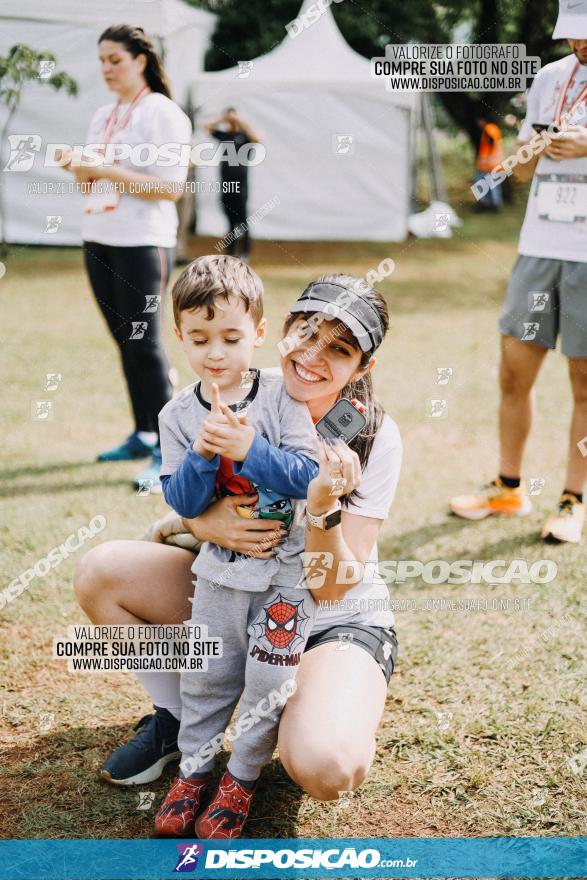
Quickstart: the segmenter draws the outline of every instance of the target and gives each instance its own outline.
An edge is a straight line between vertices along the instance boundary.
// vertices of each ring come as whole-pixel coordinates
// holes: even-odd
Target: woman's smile
[[[315,372],[305,367],[300,363],[292,359],[291,363],[293,364],[294,370],[297,376],[301,381],[313,384],[324,380],[324,378]]]

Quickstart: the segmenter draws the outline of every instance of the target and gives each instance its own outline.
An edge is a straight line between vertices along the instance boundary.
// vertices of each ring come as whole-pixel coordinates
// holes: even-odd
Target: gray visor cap
[[[384,335],[382,323],[377,309],[349,287],[337,284],[320,282],[309,286],[289,310],[293,314],[297,313],[318,312],[339,320],[352,332],[363,352],[371,352],[380,346]]]

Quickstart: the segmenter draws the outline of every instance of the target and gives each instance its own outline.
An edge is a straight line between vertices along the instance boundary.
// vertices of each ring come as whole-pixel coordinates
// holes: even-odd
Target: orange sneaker
[[[207,784],[207,779],[187,779],[177,776],[155,818],[155,830],[160,836],[183,837],[189,837],[194,835],[194,825],[195,817],[200,808],[203,794]]]
[[[557,512],[548,519],[542,531],[542,538],[552,543],[580,543],[582,538],[582,531],[585,518],[585,505],[577,500],[573,494],[562,494]]]
[[[524,480],[518,488],[509,488],[503,484],[499,477],[474,494],[457,496],[452,498],[449,503],[450,508],[453,513],[466,519],[477,520],[496,514],[501,514],[513,516],[523,516],[531,512],[532,506],[526,494]]]

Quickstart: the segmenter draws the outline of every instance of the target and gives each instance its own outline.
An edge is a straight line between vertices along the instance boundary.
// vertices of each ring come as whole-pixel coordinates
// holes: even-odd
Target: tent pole
[[[439,155],[434,142],[433,130],[434,126],[434,118],[432,105],[428,93],[422,93],[422,117],[427,143],[427,149],[429,160],[429,167],[431,186],[431,201],[440,201],[447,202],[447,194]]]
[[[420,102],[418,102],[417,110],[409,115],[409,125],[408,129],[409,135],[409,144],[408,151],[411,156],[410,177],[410,201],[409,213],[413,213],[418,210],[419,204],[417,193],[418,175],[419,142],[421,107]]]

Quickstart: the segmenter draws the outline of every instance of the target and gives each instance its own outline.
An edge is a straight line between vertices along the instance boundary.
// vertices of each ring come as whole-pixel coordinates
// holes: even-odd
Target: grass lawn
[[[519,835],[585,835],[584,774],[573,773],[566,760],[585,748],[584,546],[544,546],[537,536],[562,487],[571,403],[564,361],[558,353],[548,358],[537,387],[537,416],[527,455],[527,475],[546,480],[530,516],[520,521],[490,520],[475,525],[446,516],[448,496],[472,488],[495,475],[498,336],[495,323],[514,256],[523,203],[520,196],[500,217],[478,215],[460,206],[465,223],[452,240],[410,241],[400,244],[348,244],[258,243],[253,262],[265,281],[270,334],[256,365],[273,364],[282,314],[308,282],[328,269],[362,274],[389,255],[397,262],[395,274],[381,285],[392,314],[392,330],[380,353],[375,374],[378,394],[401,428],[405,447],[404,468],[393,511],[381,534],[380,559],[431,560],[552,559],[558,567],[557,579],[545,585],[426,585],[419,579],[391,586],[393,599],[409,607],[396,613],[401,649],[378,739],[377,756],[368,780],[345,805],[323,804],[305,797],[274,760],[265,773],[246,831],[252,837]],[[166,507],[160,498],[136,496],[128,483],[137,466],[95,464],[96,453],[129,433],[130,421],[117,356],[91,297],[79,250],[14,247],[1,283],[5,437],[3,445],[2,516],[3,586],[98,513],[106,516],[107,528],[86,547],[112,538],[137,538]],[[2,610],[2,761],[0,765],[1,838],[129,838],[150,836],[153,815],[173,773],[146,788],[157,793],[152,810],[137,810],[137,791],[118,790],[99,782],[96,772],[102,760],[129,735],[129,724],[149,710],[148,699],[130,674],[73,675],[51,657],[52,638],[86,619],[73,598],[71,580],[77,552]],[[510,599],[510,606],[486,611],[424,610],[429,599]],[[54,416],[46,422],[31,419],[31,401],[53,399]],[[186,385],[191,380],[171,332],[168,313],[168,350]],[[427,400],[438,397],[448,399],[448,418],[428,418]],[[446,387],[435,384],[437,367],[452,367],[453,377]],[[62,373],[59,390],[44,391],[46,373]],[[193,255],[209,252],[210,241],[193,240]],[[465,196],[465,185],[450,194],[456,207]],[[528,599],[515,611],[513,599]]]

